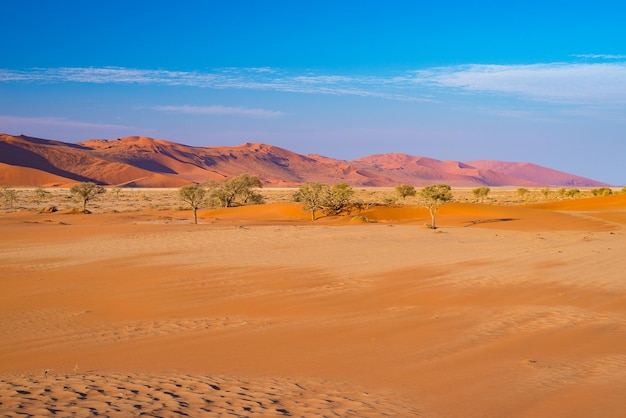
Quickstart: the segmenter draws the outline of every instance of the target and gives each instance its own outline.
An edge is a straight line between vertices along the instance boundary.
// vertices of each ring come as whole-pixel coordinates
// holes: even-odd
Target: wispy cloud
[[[509,109],[480,108],[475,110],[486,115],[491,115],[503,118],[515,119],[519,119],[527,121],[541,122],[556,123],[562,120],[558,117],[546,115],[545,112],[540,112],[531,110]]]
[[[319,73],[308,71],[297,73],[271,68],[223,68],[205,72],[133,69],[118,67],[88,68],[39,68],[23,70],[0,69],[0,82],[123,84],[182,86],[215,89],[233,89],[278,91],[295,93],[361,97],[403,101],[434,102],[442,101],[445,94],[461,93],[474,95],[497,94],[507,97],[556,104],[579,105],[626,105],[626,55],[581,54],[577,57],[613,59],[609,62],[542,63],[523,65],[480,65],[474,64],[459,66],[437,67],[399,73],[370,75],[354,74],[345,75]],[[213,114],[235,114],[264,117],[280,116],[280,112],[259,109],[233,108],[214,106],[205,107],[181,106],[158,109],[162,111]]]
[[[589,59],[596,59],[617,60],[621,60],[626,59],[626,55],[614,54],[574,54],[571,56],[575,57]]]
[[[0,125],[5,126],[11,126],[15,125],[24,126],[32,125],[54,127],[81,128],[112,130],[122,130],[135,129],[135,127],[121,125],[96,123],[72,120],[71,119],[54,117],[28,117],[9,115],[0,115]]]
[[[571,64],[563,63],[553,63],[549,64],[515,65],[473,65],[435,68],[416,72],[412,82],[434,87],[475,93],[480,92],[496,93],[539,101],[555,103],[587,105],[597,103],[625,105],[626,101],[626,63]]]
[[[121,67],[105,67],[103,68],[37,68],[25,70],[0,69],[0,82],[62,83],[66,82],[100,84],[148,84],[172,86],[185,86],[202,88],[263,90],[310,94],[370,97],[397,100],[420,101],[429,99],[415,94],[417,92],[405,92],[399,89],[390,88],[389,81],[384,77],[362,76],[345,76],[317,74],[293,74],[281,70],[269,68],[222,68],[208,72],[130,69]]]
[[[285,113],[278,111],[240,107],[229,107],[217,105],[209,106],[196,106],[185,105],[181,106],[156,106],[152,108],[161,112],[177,113],[211,115],[224,115],[245,116],[267,118],[273,118],[282,116]]]

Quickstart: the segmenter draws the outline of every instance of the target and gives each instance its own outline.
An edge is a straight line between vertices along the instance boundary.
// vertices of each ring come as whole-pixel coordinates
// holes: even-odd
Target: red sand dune
[[[548,183],[537,180],[531,181],[504,174],[495,170],[477,168],[468,164],[455,161],[443,161],[422,157],[416,157],[404,154],[384,154],[375,155],[354,160],[354,163],[363,164],[374,172],[385,173],[391,172],[393,177],[405,183],[419,185],[427,185],[435,183],[444,183],[457,186],[466,187],[487,185],[492,186],[538,186]]]
[[[5,135],[0,135],[0,162],[4,163],[2,177],[6,179],[9,186],[39,186],[49,184],[45,176],[40,179],[31,175],[24,177],[25,172],[22,168],[28,168],[51,174],[66,179],[62,184],[75,183],[81,181],[92,181],[100,184],[120,186],[132,185],[138,187],[179,187],[190,182],[175,176],[159,173],[136,167],[125,162],[120,158],[104,159],[90,153],[89,149],[77,144],[69,144],[58,141],[53,141],[20,136],[16,137]]]
[[[607,186],[607,184],[602,184],[598,182],[594,184],[590,184],[588,179],[526,162],[505,162],[490,160],[477,160],[467,162],[467,164],[480,169],[494,171],[524,181],[536,183],[543,185],[554,186],[577,187],[594,187]]]
[[[271,145],[251,143],[230,147],[196,147],[144,137],[129,137],[112,140],[91,140],[75,144],[28,137],[0,134],[0,168],[6,184],[14,186],[37,186],[51,183],[45,178],[37,179],[31,170],[27,175],[23,168],[34,169],[73,181],[93,181],[104,185],[147,187],[179,187],[184,184],[229,178],[245,173],[256,175],[268,186],[293,186],[309,181],[333,184],[345,182],[355,186],[394,186],[404,183],[420,186],[436,183],[445,183],[455,186],[503,186],[574,185],[596,187],[605,184],[533,165],[493,162],[493,170],[455,161],[443,161],[400,154],[377,155],[349,161],[343,161],[317,155],[302,155]],[[14,171],[11,167],[22,168]]]

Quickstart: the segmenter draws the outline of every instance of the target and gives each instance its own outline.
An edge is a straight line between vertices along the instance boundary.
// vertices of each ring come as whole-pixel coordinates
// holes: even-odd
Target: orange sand
[[[0,415],[85,415],[97,413],[108,415],[209,416],[232,414],[242,416],[338,416],[525,417],[620,416],[626,407],[626,196],[615,196],[564,203],[516,207],[452,204],[441,207],[437,232],[422,227],[429,219],[424,208],[375,208],[361,214],[371,222],[354,222],[349,218],[323,218],[312,223],[297,205],[279,204],[200,212],[200,225],[189,224],[190,212],[151,211],[89,215],[45,214],[24,211],[0,215]]]

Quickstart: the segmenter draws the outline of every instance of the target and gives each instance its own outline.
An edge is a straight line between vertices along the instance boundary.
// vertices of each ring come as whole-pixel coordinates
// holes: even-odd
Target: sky
[[[3,32],[0,42],[0,132],[73,142],[141,135],[196,146],[238,145],[247,142],[263,142],[303,154],[316,154],[347,160],[371,155],[394,152],[445,160],[468,161],[482,159],[533,163],[619,186],[626,185],[626,2],[599,0],[593,2],[539,1],[298,1],[81,1],[2,1]]]

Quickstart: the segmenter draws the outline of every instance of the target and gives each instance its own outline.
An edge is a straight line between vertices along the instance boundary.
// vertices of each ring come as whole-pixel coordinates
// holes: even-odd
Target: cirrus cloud
[[[131,126],[103,123],[99,123],[79,121],[66,118],[54,117],[29,117],[10,115],[0,115],[0,125],[8,127],[16,126],[31,125],[54,127],[83,128],[106,130],[133,129],[137,129]]]
[[[195,114],[208,115],[226,115],[271,118],[283,116],[284,112],[270,110],[241,107],[230,107],[217,105],[207,106],[197,106],[183,105],[181,106],[156,106],[152,108],[158,111],[173,113]]]
[[[599,103],[625,105],[626,101],[626,63],[575,64],[552,63],[550,64],[513,65],[470,65],[454,67],[445,67],[416,71],[413,82],[440,88],[445,88],[473,92],[484,92],[505,94],[547,102],[589,105]]]
[[[475,95],[486,94],[499,94],[514,98],[556,104],[579,105],[626,105],[626,63],[622,55],[582,54],[577,57],[612,59],[612,62],[570,63],[541,63],[520,65],[472,64],[458,66],[436,67],[398,73],[380,73],[373,75],[353,74],[349,75],[323,74],[307,71],[297,73],[273,68],[223,68],[205,72],[136,69],[119,67],[85,68],[39,68],[23,70],[0,69],[0,82],[11,83],[57,83],[128,84],[182,86],[213,89],[261,90],[305,94],[348,96],[402,101],[439,102],[445,99],[445,94],[466,93]],[[237,114],[250,116],[273,117],[283,114],[260,109],[182,106],[176,109],[159,109],[173,112],[215,114]]]

